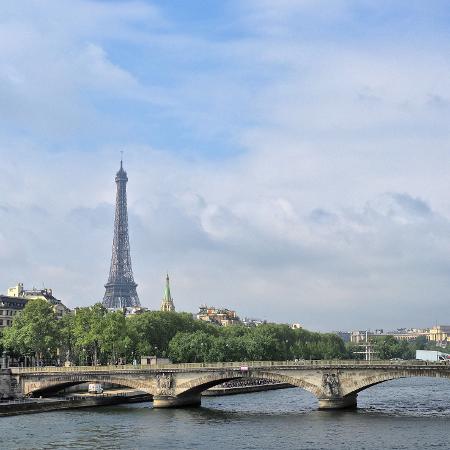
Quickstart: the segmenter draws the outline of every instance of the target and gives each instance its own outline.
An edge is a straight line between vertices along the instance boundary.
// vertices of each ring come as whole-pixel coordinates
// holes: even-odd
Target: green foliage
[[[129,363],[146,355],[154,355],[171,358],[175,362],[216,362],[225,361],[343,358],[347,357],[347,351],[341,339],[335,335],[314,333],[303,330],[293,330],[288,325],[274,324],[265,324],[257,327],[249,328],[243,326],[221,327],[194,319],[191,314],[170,312],[150,311],[126,318],[121,311],[109,312],[100,304],[84,308],[79,308],[72,314],[65,315],[62,319],[57,320],[50,305],[46,302],[41,300],[28,303],[24,311],[15,318],[12,327],[6,330],[2,342],[9,350],[19,354],[55,354],[59,349],[59,361],[63,363],[68,360],[77,365]]]
[[[75,348],[78,359],[81,364],[87,364],[89,361],[95,365],[99,362],[99,354],[104,338],[105,319],[108,313],[106,309],[100,304],[96,304],[92,307],[80,308],[76,310],[73,325],[73,335],[75,339]]]
[[[203,330],[211,334],[215,333],[217,327],[194,319],[191,314],[185,313],[166,312],[156,311],[149,311],[142,314],[129,317],[127,320],[127,334],[130,338],[131,343],[130,347],[135,355],[155,355],[166,358],[170,340],[179,332],[193,332]]]
[[[34,356],[38,361],[43,360],[48,362],[55,357],[58,345],[60,339],[58,322],[52,306],[46,301],[41,299],[36,299],[28,302],[22,312],[15,317],[12,326],[4,329],[2,340],[3,346],[13,354]]]
[[[328,359],[343,358],[347,356],[347,352],[343,342],[339,337],[331,334],[312,333],[305,330],[292,330],[288,325],[272,324],[266,324],[252,328],[248,328],[241,326],[236,326],[225,328],[214,327],[214,335],[201,330],[193,333],[185,332],[176,334],[169,344],[169,357],[175,362],[200,362],[262,360],[313,359]]]
[[[124,315],[121,311],[117,311],[104,315],[101,332],[102,338],[100,342],[100,349],[103,355],[110,355],[111,362],[118,362],[119,356],[124,354],[126,350],[128,342],[126,331],[126,319]]]

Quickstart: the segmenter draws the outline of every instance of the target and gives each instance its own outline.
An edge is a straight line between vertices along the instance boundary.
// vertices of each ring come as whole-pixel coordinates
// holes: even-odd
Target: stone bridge
[[[29,396],[48,395],[69,386],[88,382],[111,383],[143,391],[152,395],[154,407],[171,407],[200,405],[202,391],[227,381],[243,378],[251,378],[264,379],[291,384],[311,392],[318,399],[319,409],[337,409],[357,406],[357,394],[367,388],[386,381],[406,377],[431,377],[450,378],[450,365],[443,363],[432,363],[421,361],[356,361],[303,361],[219,363],[181,364],[172,364],[152,366],[88,366],[25,368],[12,368],[2,371],[0,382],[0,393],[4,396]]]

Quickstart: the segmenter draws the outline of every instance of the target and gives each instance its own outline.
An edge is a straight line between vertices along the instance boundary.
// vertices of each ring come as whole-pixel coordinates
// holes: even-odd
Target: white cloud
[[[129,184],[131,251],[139,294],[144,305],[158,307],[166,269],[170,271],[177,308],[194,311],[201,302],[230,306],[242,314],[281,321],[297,321],[319,329],[428,325],[448,316],[450,233],[448,122],[450,91],[445,41],[436,46],[430,37],[414,48],[396,35],[360,41],[343,36],[342,23],[354,23],[351,2],[333,2],[326,15],[317,15],[317,2],[247,2],[239,22],[244,32],[223,40],[186,32],[147,2],[73,2],[3,3],[7,18],[0,28],[0,162],[0,285],[3,289],[20,280],[27,285],[46,283],[72,307],[101,299],[108,271],[112,239],[114,180],[119,150],[125,147]],[[309,39],[299,37],[298,28],[306,19],[339,26],[339,35],[333,39],[333,29]],[[143,143],[164,137],[164,150]],[[227,157],[216,157],[216,146],[233,150]],[[212,147],[202,155],[191,150],[199,145]]]

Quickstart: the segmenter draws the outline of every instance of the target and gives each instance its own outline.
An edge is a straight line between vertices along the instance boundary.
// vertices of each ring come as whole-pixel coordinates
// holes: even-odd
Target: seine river
[[[0,448],[11,449],[53,449],[57,448],[86,449],[138,449],[142,448],[165,449],[388,449],[450,449],[450,384],[448,380],[432,379],[406,379],[388,382],[371,388],[359,395],[359,409],[352,412],[317,412],[315,399],[308,393],[299,389],[289,389],[225,397],[211,397],[202,399],[202,408],[169,410],[153,410],[149,403],[44,413],[0,418],[1,430]]]

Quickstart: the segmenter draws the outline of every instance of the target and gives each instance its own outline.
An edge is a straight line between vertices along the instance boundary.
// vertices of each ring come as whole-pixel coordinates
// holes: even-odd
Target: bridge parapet
[[[62,372],[66,373],[73,372],[90,372],[94,371],[121,372],[127,371],[134,372],[139,371],[158,372],[162,370],[171,370],[175,371],[182,370],[205,369],[209,370],[220,369],[239,369],[243,367],[254,368],[290,367],[297,368],[341,368],[356,367],[360,368],[393,367],[419,367],[428,366],[441,367],[446,364],[443,362],[431,362],[416,360],[403,360],[399,361],[381,360],[368,361],[360,360],[301,360],[299,361],[253,361],[231,362],[207,363],[190,363],[170,364],[142,365],[73,366],[63,367],[50,366],[38,367],[11,367],[10,369],[13,374],[41,373]]]

